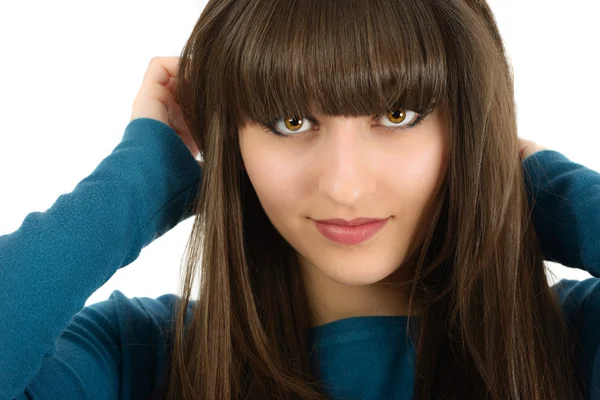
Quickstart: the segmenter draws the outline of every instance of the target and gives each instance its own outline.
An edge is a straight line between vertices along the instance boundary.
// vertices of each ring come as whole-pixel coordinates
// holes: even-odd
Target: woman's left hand
[[[519,138],[520,147],[519,154],[520,152],[521,161],[523,161],[529,156],[539,151],[543,150],[547,150],[547,148],[535,142],[528,140]]]

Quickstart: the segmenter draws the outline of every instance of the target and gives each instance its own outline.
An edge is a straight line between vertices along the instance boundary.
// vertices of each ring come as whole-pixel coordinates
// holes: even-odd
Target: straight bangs
[[[229,121],[239,128],[247,123],[262,122],[289,116],[308,116],[321,115],[351,117],[379,115],[393,109],[404,109],[422,113],[432,112],[446,97],[448,72],[443,37],[430,2],[418,0],[379,0],[375,1],[355,0],[252,0],[237,3],[234,8],[241,7],[230,15],[236,19],[233,32],[222,32],[227,38],[227,59],[223,59],[224,74],[221,78],[227,103],[233,106]]]

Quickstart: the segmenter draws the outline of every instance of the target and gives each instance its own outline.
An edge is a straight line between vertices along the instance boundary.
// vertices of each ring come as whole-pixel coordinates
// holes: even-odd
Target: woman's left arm
[[[600,173],[572,161],[557,151],[531,146],[522,149],[522,161],[525,183],[527,187],[529,205],[533,203],[532,218],[537,237],[546,260],[556,262],[568,267],[578,268],[586,271],[595,277],[600,277]]]

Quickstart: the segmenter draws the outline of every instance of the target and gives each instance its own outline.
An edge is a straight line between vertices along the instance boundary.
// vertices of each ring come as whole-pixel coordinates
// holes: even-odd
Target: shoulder
[[[146,332],[150,330],[162,330],[169,327],[173,321],[181,303],[181,298],[174,294],[168,293],[155,298],[147,297],[129,297],[120,291],[115,289],[107,300],[92,304],[82,309],[74,318],[79,317],[95,319],[100,323],[108,323],[118,329],[122,339],[126,339],[130,336],[139,337],[138,333]],[[186,313],[186,321],[190,319],[192,310],[196,301],[190,300]]]
[[[56,351],[44,359],[36,377],[30,384],[29,391],[40,398],[50,397],[59,390],[63,393],[73,393],[72,398],[83,398],[82,392],[91,398],[113,398],[117,394],[126,398],[146,398],[159,381],[169,360],[168,341],[171,337],[173,321],[181,300],[179,296],[172,294],[165,294],[155,298],[145,297],[128,297],[120,291],[114,290],[107,300],[91,304],[76,313],[55,342]],[[191,314],[191,310],[195,302],[190,301],[186,313],[186,322]]]

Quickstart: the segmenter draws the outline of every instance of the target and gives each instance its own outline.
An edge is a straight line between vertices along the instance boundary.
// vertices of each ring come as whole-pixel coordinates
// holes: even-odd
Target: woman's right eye
[[[275,134],[279,136],[283,136],[287,137],[292,136],[299,133],[303,133],[310,130],[312,128],[312,124],[316,124],[317,123],[314,118],[308,116],[301,118],[295,116],[289,117],[276,119],[261,123],[261,125]],[[310,129],[301,130],[308,123]]]

